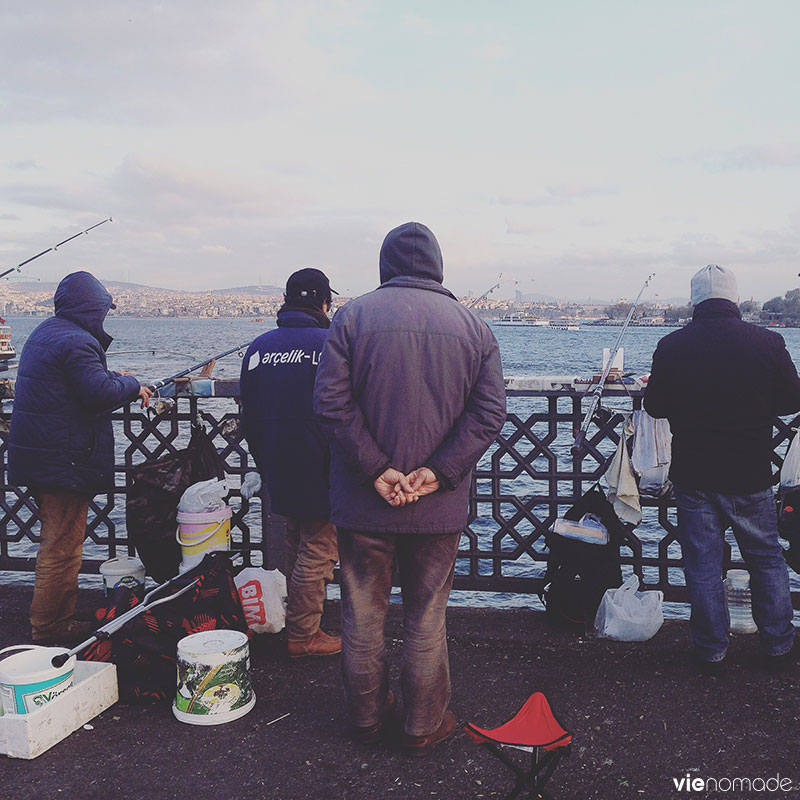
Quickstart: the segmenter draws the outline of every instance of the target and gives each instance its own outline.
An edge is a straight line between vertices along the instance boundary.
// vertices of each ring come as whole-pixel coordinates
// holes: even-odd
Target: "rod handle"
[[[583,453],[585,446],[586,433],[584,430],[580,430],[576,436],[573,444],[570,449],[572,456],[579,456]]]

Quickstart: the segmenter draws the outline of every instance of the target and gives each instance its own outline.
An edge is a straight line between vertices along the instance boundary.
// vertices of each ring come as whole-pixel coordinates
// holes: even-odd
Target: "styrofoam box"
[[[118,688],[116,666],[110,663],[77,661],[74,669],[73,686],[57,698],[31,713],[20,715],[0,715],[0,752],[14,758],[33,759],[65,738],[116,702],[118,698]]]

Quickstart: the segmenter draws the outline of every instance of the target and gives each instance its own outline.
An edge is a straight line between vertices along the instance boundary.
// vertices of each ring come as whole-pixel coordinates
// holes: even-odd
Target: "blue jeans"
[[[372,534],[338,528],[342,587],[342,678],[349,719],[356,726],[369,726],[378,722],[389,692],[389,667],[385,641],[385,625],[392,583],[393,566],[397,564],[403,599],[403,645],[400,678],[403,702],[405,732],[413,736],[427,735],[437,730],[448,707],[451,693],[445,615],[453,579],[460,534]]]
[[[725,531],[731,527],[749,572],[753,617],[759,630],[762,647],[769,656],[781,655],[791,649],[794,637],[793,618],[787,566],[778,541],[776,508],[773,493],[768,489],[750,494],[736,495],[682,488],[676,485],[674,489],[678,514],[678,537],[683,554],[685,578],[691,605],[691,634],[698,656],[706,661],[718,661],[725,657],[729,641],[728,632],[730,621],[723,584],[723,566]]]

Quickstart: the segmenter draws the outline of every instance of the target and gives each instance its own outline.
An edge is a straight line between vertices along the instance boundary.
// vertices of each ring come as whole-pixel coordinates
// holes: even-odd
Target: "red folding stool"
[[[516,774],[516,784],[505,800],[512,800],[525,790],[530,798],[546,798],[543,788],[562,759],[571,753],[571,734],[561,726],[554,716],[544,693],[536,692],[529,697],[517,713],[507,722],[493,729],[484,729],[467,722],[465,729],[473,739],[496,757]],[[526,769],[502,751],[502,747],[510,747],[531,753],[531,761]]]

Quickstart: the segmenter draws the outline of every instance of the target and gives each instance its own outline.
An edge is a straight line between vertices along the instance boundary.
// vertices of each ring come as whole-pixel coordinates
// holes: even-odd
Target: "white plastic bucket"
[[[172,711],[178,720],[195,725],[213,725],[232,721],[248,713],[253,707],[256,700],[249,674],[249,648],[247,634],[238,631],[228,630],[214,630],[193,634],[180,640],[177,646],[177,689]]]
[[[198,565],[208,552],[230,550],[231,539],[230,528],[231,508],[227,505],[218,510],[200,513],[177,511],[178,529],[176,533],[176,539],[181,546],[182,556],[180,571],[184,572]]]
[[[72,655],[61,668],[54,668],[51,662],[55,656],[68,652],[66,648],[31,645],[11,646],[0,650],[0,655],[12,651],[20,651],[13,655],[6,656],[0,660],[0,696],[4,715],[20,715],[33,712],[69,689],[72,685],[76,656]]]
[[[137,558],[125,556],[120,556],[106,561],[100,565],[100,572],[103,580],[104,596],[108,596],[111,591],[119,586],[127,586],[140,600],[144,597],[145,579],[145,565]]]

